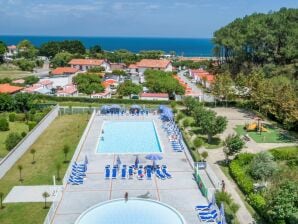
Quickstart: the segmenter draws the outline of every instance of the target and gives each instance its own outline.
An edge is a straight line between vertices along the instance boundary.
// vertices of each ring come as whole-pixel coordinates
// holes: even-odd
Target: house
[[[142,59],[141,61],[136,63],[136,64],[129,65],[130,73],[136,73],[143,74],[147,69],[160,70],[168,72],[172,72],[173,71],[173,67],[171,61],[163,59],[158,60],[152,59]]]
[[[203,69],[192,69],[194,70],[189,70],[189,72],[190,76],[194,79],[196,83],[200,83],[202,85],[206,88],[210,89],[212,84],[213,84],[215,80],[215,76],[207,71]]]
[[[130,74],[138,74],[138,68],[136,64],[130,64],[128,68]]]
[[[14,56],[17,55],[18,51],[16,46],[14,45],[9,45],[11,46],[7,46],[7,51],[4,56],[9,58]]]
[[[112,72],[114,70],[125,70],[127,68],[126,64],[122,63],[110,63],[111,68]]]
[[[140,99],[143,100],[169,100],[169,95],[166,93],[141,93],[140,95]]]
[[[23,79],[16,79],[18,80],[13,80],[12,83],[15,84],[24,84],[25,82],[25,80]]]
[[[72,76],[76,74],[79,70],[78,68],[68,67],[59,67],[55,68],[55,69],[51,71],[51,75],[54,76]]]
[[[109,90],[105,90],[103,93],[99,93],[91,94],[91,98],[98,98],[102,99],[103,98],[111,98],[111,92]]]
[[[102,83],[102,84],[105,88],[107,92],[108,90],[111,94],[115,94],[117,92],[117,88],[119,84],[118,81],[117,81],[113,79],[107,79],[103,82]]]
[[[65,97],[74,96],[78,96],[78,91],[76,86],[72,84],[68,84],[57,90],[56,95],[59,96]]]
[[[15,86],[11,85],[8,83],[4,84],[0,84],[0,93],[13,94],[20,92],[23,88],[24,87]]]
[[[76,68],[80,70],[81,71],[86,71],[91,68],[98,67],[103,67],[107,73],[108,72],[111,71],[111,67],[110,63],[107,62],[107,60],[101,59],[72,59],[69,63],[69,64],[72,68]]]
[[[38,83],[34,84],[31,86],[22,90],[22,92],[36,94],[34,93],[40,94],[44,94],[48,95],[52,93],[53,86],[53,82],[51,80],[47,79],[42,79],[44,80],[40,80]]]

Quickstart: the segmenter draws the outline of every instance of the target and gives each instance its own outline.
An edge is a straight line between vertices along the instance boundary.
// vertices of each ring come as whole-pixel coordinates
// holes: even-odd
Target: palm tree
[[[45,201],[44,208],[45,210],[47,207],[47,203],[46,205],[47,201],[47,198],[50,197],[49,193],[48,192],[44,192],[42,195],[42,197],[43,197]]]
[[[21,181],[23,181],[22,174],[23,166],[22,165],[18,165],[17,167],[19,171],[19,181],[23,182]]]
[[[60,181],[61,180],[60,173],[61,167],[61,163],[57,163],[56,166],[57,174],[57,178],[56,176],[57,181]]]
[[[2,192],[0,192],[0,209],[4,208],[3,203],[3,199],[4,193]]]
[[[30,152],[32,155],[32,163],[33,165],[36,161],[35,160],[35,156],[36,150],[35,149],[31,149]]]
[[[69,153],[70,149],[69,145],[64,145],[63,149],[64,157],[65,155],[64,160],[65,164],[67,161],[67,154]]]

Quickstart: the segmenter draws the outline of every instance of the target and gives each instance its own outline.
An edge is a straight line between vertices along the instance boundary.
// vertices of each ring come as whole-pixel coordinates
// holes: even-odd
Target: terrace
[[[58,205],[53,221],[53,223],[74,223],[77,218],[87,209],[99,203],[114,199],[123,198],[127,191],[129,198],[145,198],[159,201],[172,207],[182,214],[187,223],[195,223],[199,222],[197,215],[193,207],[199,204],[207,204],[205,197],[201,194],[193,175],[192,160],[187,150],[184,152],[174,152],[166,134],[162,129],[162,122],[157,115],[150,115],[146,116],[120,116],[116,115],[112,116],[95,116],[88,131],[87,135],[77,157],[77,161],[83,161],[86,155],[88,158],[88,169],[86,173],[87,177],[82,185],[67,185],[64,190],[62,198]],[[151,180],[139,180],[135,177],[131,179],[123,179],[119,176],[115,179],[105,179],[105,166],[108,165],[114,166],[117,162],[117,154],[105,154],[96,152],[99,136],[102,130],[102,124],[109,121],[149,121],[154,122],[157,134],[163,151],[161,154],[163,159],[157,162],[159,165],[166,164],[173,178],[164,180],[158,179],[154,174]],[[135,163],[135,154],[120,154],[122,164],[131,165]],[[143,165],[151,165],[152,162],[145,159],[146,154],[139,154],[139,162]]]

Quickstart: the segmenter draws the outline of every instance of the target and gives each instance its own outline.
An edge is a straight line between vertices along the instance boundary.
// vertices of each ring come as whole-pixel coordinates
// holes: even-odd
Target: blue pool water
[[[100,223],[107,224],[185,224],[183,217],[174,209],[162,203],[155,201],[151,200],[137,199],[130,199],[127,201],[121,199],[105,202],[92,207],[83,213],[77,220],[74,224],[96,224]]]
[[[155,128],[154,123],[150,121],[108,121],[103,123],[103,132],[100,134],[97,149],[97,153],[113,153],[117,154],[126,153],[158,153],[162,151]]]

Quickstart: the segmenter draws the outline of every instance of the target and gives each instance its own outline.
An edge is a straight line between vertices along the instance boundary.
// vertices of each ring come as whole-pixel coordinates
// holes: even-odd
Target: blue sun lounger
[[[112,170],[112,179],[116,179],[117,175],[117,168],[114,167]]]
[[[218,212],[215,210],[210,211],[212,212],[205,211],[207,212],[199,212],[197,213],[201,216],[210,216],[208,215],[212,216],[216,214]]]
[[[211,209],[212,205],[212,203],[207,204],[209,205],[199,205],[195,207],[196,210],[205,211]]]
[[[138,169],[138,178],[139,180],[143,180],[144,176],[143,174],[143,170],[142,169]]]
[[[151,180],[152,178],[152,172],[151,168],[147,168],[146,171],[146,176],[148,180]]]
[[[215,215],[209,215],[205,216],[199,215],[201,221],[206,222],[215,222],[217,217],[217,213],[213,214]]]
[[[78,185],[83,184],[83,181],[71,180],[70,180],[67,182],[73,185]]]
[[[167,172],[167,171],[166,167],[163,167],[162,170],[163,174],[168,178],[172,178],[171,174]]]
[[[156,172],[156,176],[161,179],[164,180],[166,178],[164,174],[162,173],[160,169],[157,169]]]
[[[133,167],[131,165],[128,170],[130,180],[131,179],[133,178],[133,173],[134,175],[133,171]]]
[[[105,168],[105,179],[109,179],[110,177],[110,168]]]
[[[121,171],[121,177],[122,179],[126,179],[126,167],[123,167]]]

